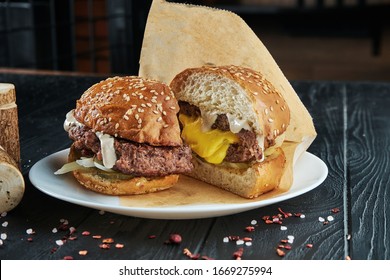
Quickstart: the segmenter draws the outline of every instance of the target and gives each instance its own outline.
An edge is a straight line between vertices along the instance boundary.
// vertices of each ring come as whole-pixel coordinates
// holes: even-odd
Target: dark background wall
[[[182,1],[175,1],[210,6],[230,10],[240,15],[256,33],[268,48],[289,79],[390,80],[390,1],[369,0],[214,0]],[[69,71],[96,73],[137,74],[139,57],[144,29],[151,0],[65,0],[59,1],[47,0],[0,1],[0,67]]]

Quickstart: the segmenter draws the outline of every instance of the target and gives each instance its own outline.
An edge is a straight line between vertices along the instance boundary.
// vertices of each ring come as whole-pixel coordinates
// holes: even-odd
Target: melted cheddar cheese
[[[190,117],[183,114],[179,114],[179,119],[183,126],[182,135],[183,138],[186,142],[197,155],[201,157],[205,160],[210,163],[217,164],[221,163],[226,156],[227,151],[230,144],[237,143],[239,140],[237,136],[233,133],[229,131],[222,131],[218,129],[213,129],[206,131],[202,131],[202,122],[201,118],[197,117]]]

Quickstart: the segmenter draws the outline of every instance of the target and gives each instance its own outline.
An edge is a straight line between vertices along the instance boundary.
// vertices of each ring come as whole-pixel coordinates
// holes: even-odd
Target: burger
[[[76,108],[67,113],[64,128],[73,142],[69,151],[68,162],[56,174],[71,172],[81,185],[95,192],[111,195],[126,195],[150,193],[169,188],[178,181],[179,174],[190,172],[193,167],[191,150],[188,145],[184,145],[180,135],[180,130],[177,114],[179,110],[178,103],[168,85],[160,82],[133,76],[109,78],[91,86],[76,102]]]
[[[246,198],[254,198],[278,187],[286,168],[286,157],[282,148],[285,133],[290,121],[290,111],[281,93],[276,90],[272,84],[259,73],[249,68],[231,65],[227,66],[206,66],[187,69],[176,75],[169,85],[179,101],[180,110],[179,118],[182,129],[181,135],[184,140],[192,149],[194,168],[187,174],[195,178],[217,186]]]

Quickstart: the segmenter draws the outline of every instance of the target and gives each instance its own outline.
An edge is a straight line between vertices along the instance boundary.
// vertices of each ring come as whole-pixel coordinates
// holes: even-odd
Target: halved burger
[[[182,127],[182,137],[192,150],[194,169],[188,174],[193,177],[222,188],[246,198],[253,198],[272,190],[278,187],[286,167],[286,158],[281,146],[284,140],[284,134],[290,121],[290,113],[289,108],[280,92],[259,73],[248,68],[230,65],[232,66],[208,66],[187,69],[175,76],[170,85],[180,105],[179,119]]]
[[[177,182],[179,174],[189,172],[193,169],[191,150],[181,139],[179,123],[177,117],[179,109],[178,103],[170,88],[166,84],[156,81],[133,76],[107,78],[89,88],[77,101],[76,108],[67,114],[64,127],[73,143],[70,149],[68,163],[55,173],[60,174],[72,171],[75,178],[85,187],[96,192],[112,195],[125,195],[149,193],[169,188]]]

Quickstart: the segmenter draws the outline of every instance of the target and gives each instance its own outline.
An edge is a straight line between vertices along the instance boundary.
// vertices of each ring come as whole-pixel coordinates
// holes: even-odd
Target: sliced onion
[[[93,168],[95,167],[101,170],[108,172],[115,172],[115,171],[109,168],[107,168],[102,164],[99,162],[94,158],[81,157],[80,159],[69,163],[64,164],[60,169],[53,173],[56,175],[59,175],[74,171],[79,169],[86,168]]]
[[[78,163],[74,161],[74,162],[67,163],[63,165],[60,169],[53,173],[56,175],[59,175],[67,173],[81,168],[83,167],[78,164]]]
[[[105,166],[95,161],[94,162],[94,166],[99,169],[107,172],[113,172],[115,171],[109,168],[106,168]]]
[[[80,165],[80,166],[87,167],[87,168],[90,167],[95,167],[94,163],[94,159],[93,158],[89,158],[84,157],[80,158],[82,159],[76,160],[76,163]]]

